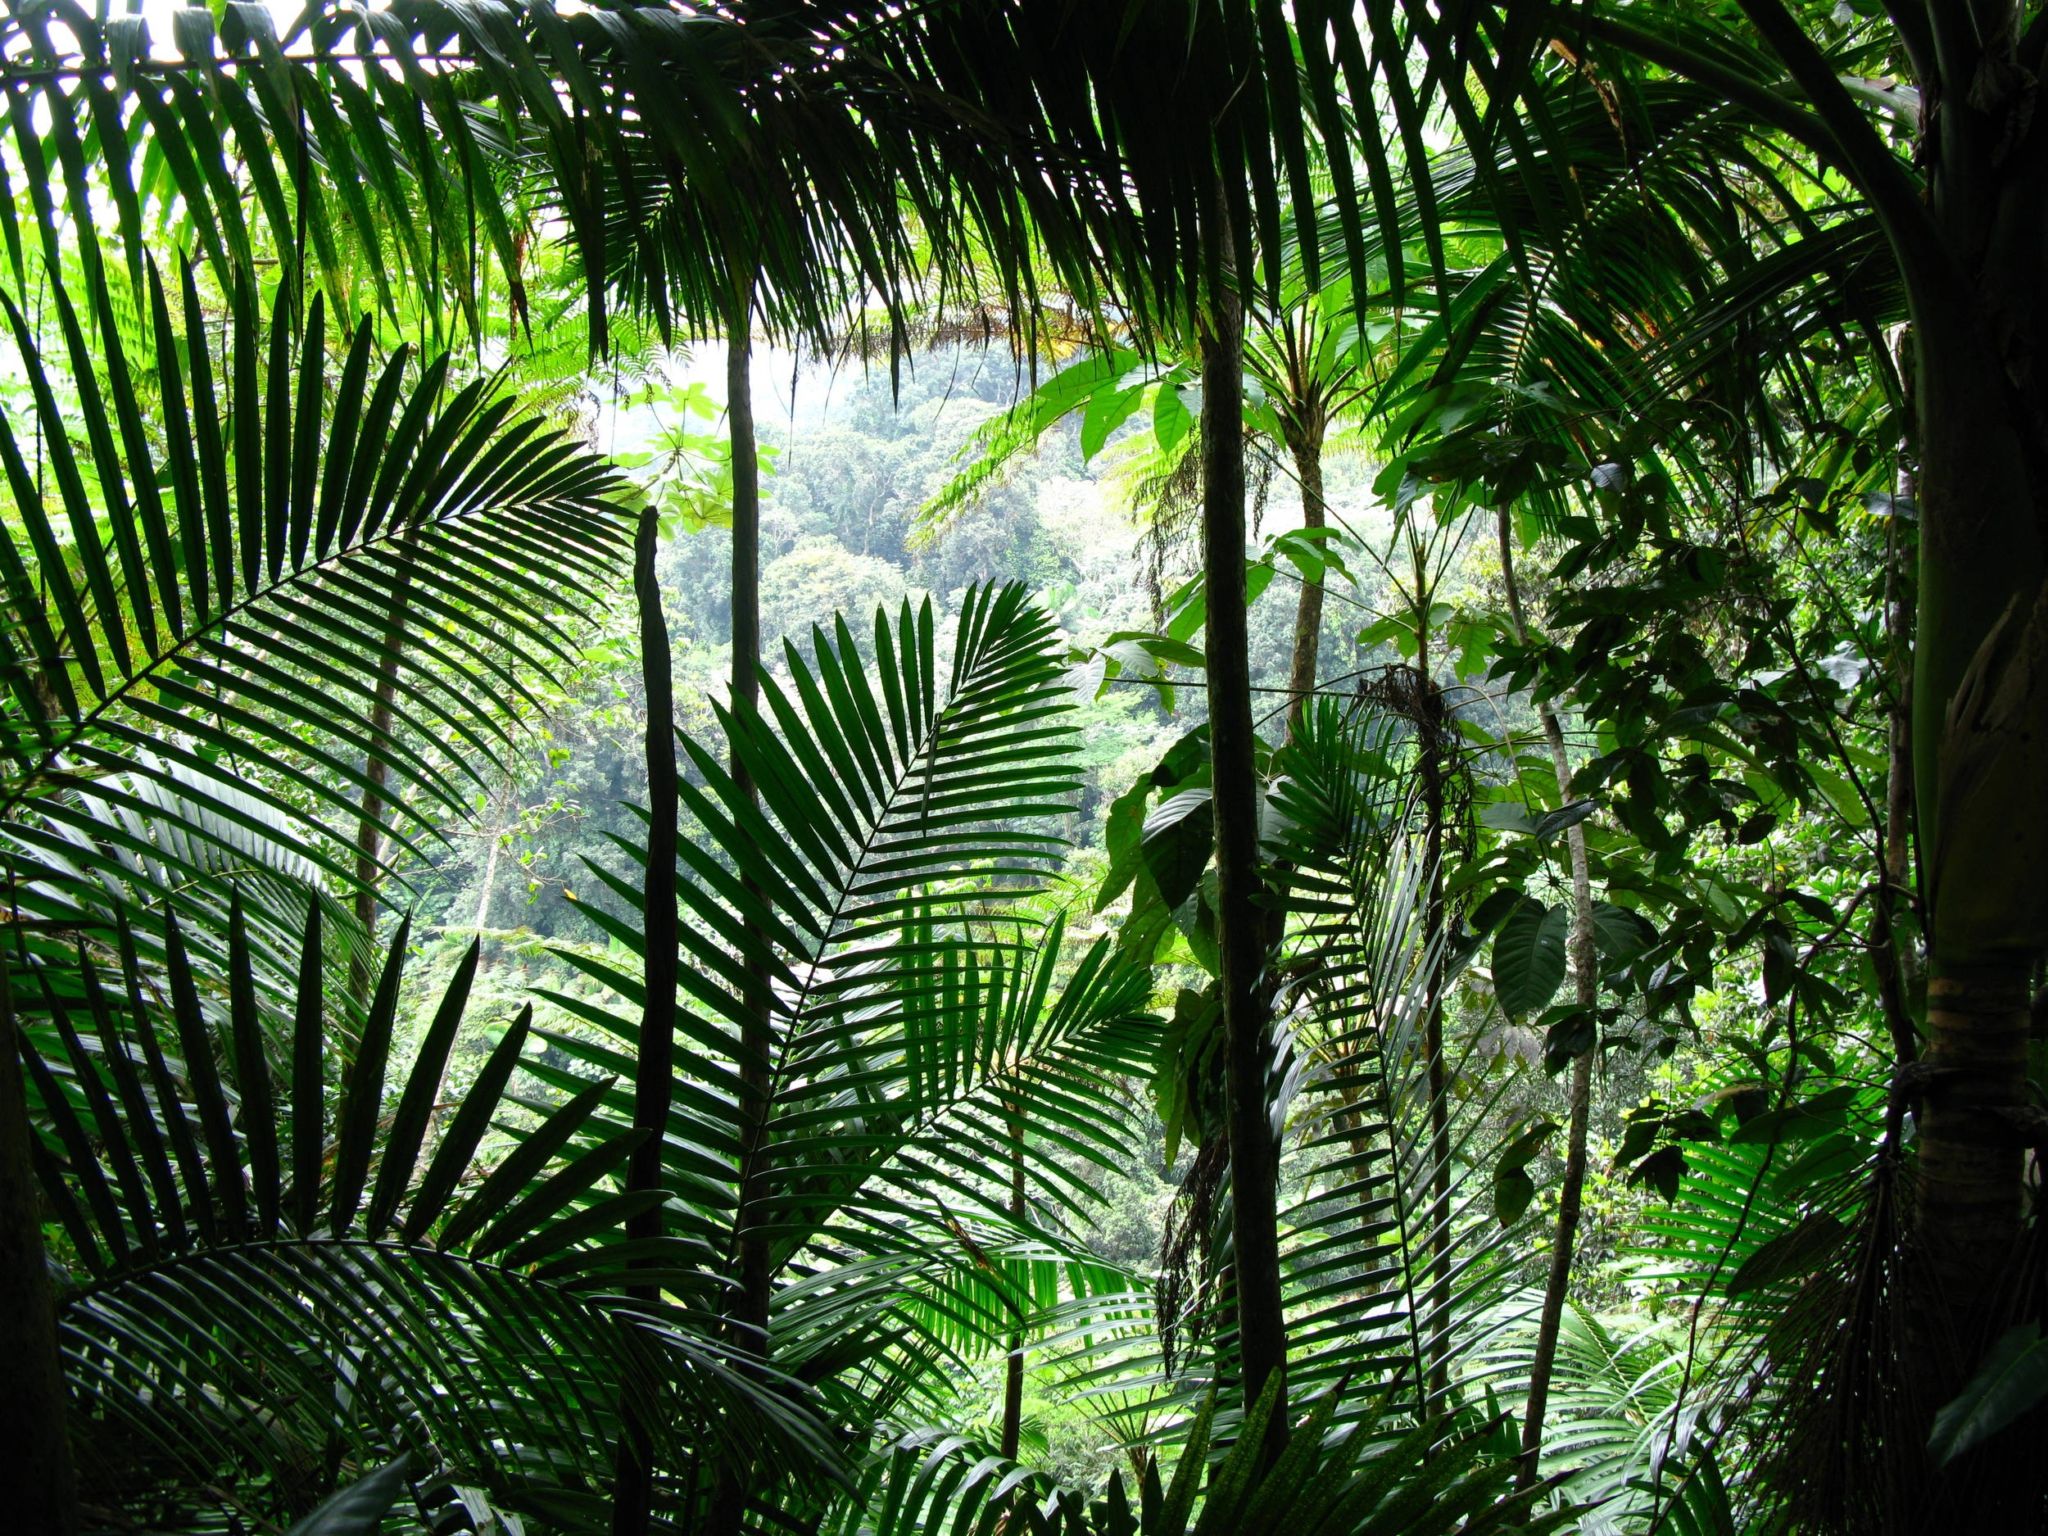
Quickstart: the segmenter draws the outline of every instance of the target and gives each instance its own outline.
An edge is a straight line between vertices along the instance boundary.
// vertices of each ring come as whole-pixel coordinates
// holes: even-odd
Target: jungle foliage
[[[1226,1533],[1936,1531],[2047,1515],[2048,1248],[2039,1214],[2048,796],[2048,335],[2048,129],[2034,112],[2048,13],[2030,2],[1133,0],[1133,4],[316,0],[294,18],[245,0],[134,9],[16,0],[0,13],[0,884],[1,1472],[27,1530]],[[756,349],[799,374],[873,369],[847,413],[809,437],[757,411]],[[726,359],[723,395],[686,379],[692,347]]]

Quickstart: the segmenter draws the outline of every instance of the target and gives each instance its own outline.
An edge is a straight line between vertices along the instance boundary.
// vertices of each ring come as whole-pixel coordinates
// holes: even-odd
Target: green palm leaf
[[[942,648],[930,606],[877,615],[872,671],[843,623],[815,632],[809,657],[789,647],[787,682],[763,672],[760,716],[721,715],[731,752],[760,791],[758,810],[713,752],[685,735],[682,804],[710,834],[706,846],[679,846],[683,1001],[676,1014],[677,1071],[663,1152],[675,1294],[717,1318],[743,1230],[765,1235],[775,1278],[769,1356],[865,1427],[939,1383],[942,1368],[984,1352],[1063,1295],[1130,1295],[1130,1280],[1078,1262],[1061,1233],[1097,1196],[1073,1167],[1115,1166],[1125,1131],[1124,1083],[1150,1066],[1149,976],[1104,941],[1071,946],[1058,919],[1041,926],[1023,905],[1063,846],[1057,828],[1075,786],[1068,695],[1050,621],[1014,587],[970,589],[949,647]],[[624,1076],[637,1058],[638,1015],[556,996],[597,1033],[549,1037],[572,1060]],[[749,1116],[740,1029],[764,977],[770,1040],[757,1119]],[[586,910],[629,954],[642,952],[640,885],[599,872],[625,914]],[[640,966],[570,956],[632,1006],[640,1001]],[[617,1089],[605,1108],[621,1124],[632,1111]],[[1019,1162],[1028,1195],[1020,1210],[1009,1186]]]
[[[1457,1381],[1458,1362],[1485,1340],[1496,1301],[1510,1281],[1512,1226],[1503,1228],[1480,1193],[1497,1129],[1489,1114],[1504,1089],[1469,1070],[1477,1042],[1447,1053],[1446,1079],[1471,1088],[1447,1107],[1445,1134],[1436,1132],[1422,1035],[1432,978],[1450,937],[1427,921],[1428,872],[1410,782],[1398,769],[1402,741],[1390,724],[1324,699],[1305,717],[1302,729],[1276,756],[1268,850],[1274,880],[1300,924],[1275,963],[1288,978],[1276,1011],[1294,1010],[1293,1062],[1280,1064],[1282,1081],[1300,1081],[1301,1151],[1312,1163],[1303,1200],[1285,1215],[1296,1236],[1286,1257],[1289,1303],[1303,1319],[1290,1335],[1299,1381],[1318,1384],[1368,1372],[1392,1376],[1420,1420],[1447,1413],[1468,1393]]]
[[[10,615],[0,634],[7,674],[0,716],[0,814],[15,899],[30,919],[65,926],[102,922],[110,903],[139,914],[159,882],[220,913],[231,874],[247,869],[292,887],[355,882],[350,843],[375,763],[387,783],[376,825],[395,851],[416,850],[442,819],[463,815],[481,764],[509,750],[517,712],[538,704],[530,681],[568,662],[567,634],[602,600],[622,542],[615,481],[604,465],[478,382],[452,387],[446,356],[415,373],[405,349],[378,367],[367,321],[351,335],[339,377],[330,374],[318,295],[294,344],[282,298],[265,335],[247,287],[236,290],[216,378],[213,327],[189,270],[178,306],[150,273],[154,342],[132,362],[103,279],[91,284],[88,325],[61,286],[52,293],[64,345],[52,358],[19,309],[0,294],[35,404],[23,414],[0,413],[0,459],[10,514],[0,545]],[[303,897],[281,909],[264,902],[266,952],[288,949],[290,914]],[[389,726],[372,708],[388,665]],[[381,649],[363,637],[397,631],[406,643]],[[156,408],[146,413],[140,379],[154,378]]]
[[[467,1236],[505,1204],[509,1179],[522,1197],[489,1231],[518,1235],[536,1256],[558,1257],[579,1244],[573,1209],[616,1221],[608,1190],[581,1180],[571,1148],[619,1145],[595,1117],[596,1091],[564,1106],[488,1180],[462,1185],[529,1035],[530,1009],[507,1029],[446,1132],[429,1148],[423,1134],[466,1001],[476,953],[459,969],[400,1094],[393,1129],[379,1130],[389,1023],[404,947],[386,965],[368,1030],[334,1094],[321,1079],[320,921],[311,919],[290,1081],[274,1079],[256,1014],[252,960],[238,909],[233,916],[228,1019],[196,991],[174,918],[169,918],[169,1011],[142,1001],[152,980],[124,962],[128,1010],[111,1001],[91,959],[77,961],[86,1001],[78,1021],[53,990],[45,999],[51,1022],[22,1037],[37,1117],[55,1141],[35,1146],[46,1198],[66,1217],[70,1272],[59,1298],[60,1346],[90,1455],[85,1480],[120,1496],[206,1502],[206,1489],[225,1489],[280,1518],[302,1512],[331,1487],[341,1465],[368,1467],[406,1450],[421,1470],[479,1487],[504,1506],[600,1526],[622,1405],[637,1405],[671,1458],[730,1455],[807,1467],[831,1463],[793,1384],[742,1379],[685,1315],[657,1309],[652,1324],[633,1325],[604,1297],[617,1268],[560,1282]],[[173,1023],[182,1058],[165,1058],[156,1037]]]

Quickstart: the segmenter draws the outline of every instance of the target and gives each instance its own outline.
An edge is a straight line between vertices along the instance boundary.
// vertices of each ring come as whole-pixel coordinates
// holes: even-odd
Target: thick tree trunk
[[[1243,1387],[1248,1408],[1277,1374],[1282,1382],[1267,1441],[1269,1455],[1277,1455],[1287,1433],[1285,1385],[1286,1348],[1277,1239],[1277,1147],[1269,1119],[1268,1068],[1270,1030],[1260,985],[1265,953],[1258,843],[1259,802],[1247,637],[1245,476],[1243,456],[1243,322],[1241,305],[1233,293],[1212,292],[1200,342],[1202,368],[1203,550],[1207,597],[1206,625],[1214,818],[1217,849],[1220,976],[1226,1058],[1226,1095],[1233,1217],[1234,1278]],[[1216,187],[1209,200],[1207,237],[1230,247],[1223,199]]]
[[[1520,1485],[1527,1488],[1537,1480],[1550,1384],[1554,1370],[1563,1311],[1568,1298],[1586,1175],[1594,1051],[1589,1050],[1573,1060],[1568,1092],[1567,1150],[1559,1190],[1559,1204],[1522,1427]],[[1598,1002],[1597,954],[1589,864],[1583,825],[1575,824],[1566,831],[1572,882],[1573,908],[1569,950],[1577,1007],[1591,1010]],[[1515,575],[1510,510],[1503,506],[1497,516],[1505,598],[1518,643],[1528,644],[1528,629]],[[1540,700],[1536,706],[1552,759],[1562,804],[1570,799],[1571,767],[1562,726],[1551,703]]]
[[[1928,1066],[1936,1075],[1918,1117],[1918,1190],[1923,1252],[1948,1325],[1927,1330],[1930,1348],[1949,1334],[1941,1387],[1951,1391],[1973,1369],[1998,1321],[1992,1303],[2015,1252],[2022,1201],[2023,1145],[2012,1118],[2026,1105],[2026,1054],[2031,1021],[2028,967],[2022,964],[1948,965],[1938,963],[1927,984]],[[1923,1237],[1931,1230],[1939,1232],[1939,1243]]]
[[[1936,1405],[1966,1382],[1996,1331],[2024,1205],[2022,1143],[2008,1114],[2026,1097],[2026,988],[2048,920],[2048,759],[2048,671],[2042,581],[2042,494],[2030,471],[2048,455],[2048,447],[2017,433],[1993,336],[1976,315],[1957,316],[1973,296],[1951,295],[1916,304],[1914,333],[1922,442],[1920,583],[1911,734],[1919,828],[1925,841],[1930,974],[1914,1223],[1934,1292],[1916,1306],[1915,1394]]]
[[[7,1490],[9,1528],[31,1536],[69,1536],[78,1526],[74,1477],[67,1432],[67,1398],[57,1343],[54,1304],[29,1141],[34,1132],[29,1122],[15,1017],[4,977],[0,977],[0,1362],[0,1487]]]
[[[751,389],[751,281],[741,283],[728,324],[727,406],[732,478],[731,655],[730,691],[733,714],[744,726],[758,711],[761,646],[759,611],[759,483],[757,439]],[[769,1243],[757,1215],[758,1185],[766,1148],[770,1085],[766,1064],[773,1049],[767,977],[750,967],[740,1066],[740,1186],[735,1217],[736,1298],[729,1320],[734,1347],[766,1360],[773,1287]],[[710,1536],[738,1536],[744,1522],[748,1476],[746,1468],[721,1467],[707,1527]],[[755,792],[743,763],[735,756],[730,765],[737,787],[751,798]]]
[[[647,1134],[628,1160],[626,1191],[659,1190],[663,1181],[662,1153],[671,1100],[674,1015],[678,996],[677,835],[679,808],[670,647],[654,567],[659,522],[651,508],[642,511],[636,538],[634,587],[637,601],[648,719],[645,730],[649,823],[648,856],[644,878],[645,990],[635,1067],[634,1126]],[[650,1517],[653,1467],[644,1416],[654,1405],[628,1399],[622,1414],[625,1427],[617,1448],[613,1536],[645,1536]],[[627,1219],[627,1241],[647,1241],[663,1235],[663,1213],[659,1205]],[[650,1282],[627,1287],[630,1300],[650,1307],[659,1301],[659,1286]],[[659,1258],[644,1258],[635,1265],[659,1266]]]
[[[1317,677],[1319,640],[1323,614],[1324,582],[1321,575],[1305,578],[1298,598],[1290,657],[1288,729],[1289,738],[1297,734],[1314,696]],[[1305,528],[1316,531],[1327,527],[1321,441],[1319,437],[1289,444],[1301,490]]]
[[[1892,7],[1924,103],[1915,159],[1927,172],[1919,188],[1842,87],[1834,63],[1776,0],[1740,0],[1745,14],[1810,103],[1889,240],[1909,299],[1920,466],[1921,516],[1911,738],[1929,953],[1927,1049],[1914,1075],[1924,1094],[1917,1120],[1918,1175],[1911,1227],[1927,1281],[1910,1303],[1903,1381],[1912,1398],[1935,1407],[1970,1377],[2001,1318],[2024,1209],[2024,1157],[2008,1112],[2026,1096],[2025,989],[2048,936],[2048,608],[2042,590],[2048,519],[2048,319],[2048,118],[2035,109],[2045,34],[2016,4]],[[1934,1474],[1947,1522],[1992,1495],[1987,1478]]]

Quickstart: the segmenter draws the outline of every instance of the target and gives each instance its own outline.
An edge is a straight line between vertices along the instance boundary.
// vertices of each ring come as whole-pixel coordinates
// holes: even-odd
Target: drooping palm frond
[[[38,1177],[64,1234],[67,1277],[59,1292],[60,1343],[79,1425],[89,1503],[202,1514],[213,1504],[280,1521],[305,1511],[346,1473],[409,1451],[420,1477],[483,1489],[493,1502],[572,1526],[602,1526],[619,1414],[658,1396],[684,1405],[664,1419],[673,1455],[827,1458],[795,1389],[736,1376],[721,1347],[671,1318],[636,1326],[613,1312],[614,1275],[579,1255],[589,1229],[618,1220],[620,1200],[607,1186],[637,1134],[608,1131],[595,1113],[606,1087],[595,1082],[555,1110],[479,1183],[473,1164],[530,1037],[530,1008],[509,1025],[437,1138],[433,1121],[478,958],[474,945],[457,969],[392,1108],[386,1089],[404,957],[403,933],[383,970],[362,1036],[335,1086],[326,1080],[328,1030],[318,909],[308,922],[286,1065],[273,1069],[241,911],[231,914],[227,997],[208,995],[169,916],[162,975],[125,945],[115,974],[82,953],[65,982],[83,996],[44,995],[45,1020],[19,1032],[11,1002],[5,1024],[29,1071]]]
[[[104,925],[110,908],[126,909],[150,952],[155,882],[221,912],[230,875],[254,862],[273,880],[354,884],[357,822],[368,799],[377,831],[402,852],[469,807],[467,788],[513,744],[518,716],[539,706],[531,680],[569,661],[568,636],[604,597],[622,538],[611,471],[479,380],[456,386],[445,354],[416,369],[405,349],[380,364],[368,322],[352,332],[338,376],[329,371],[323,301],[315,296],[298,342],[279,312],[265,328],[248,285],[238,286],[224,324],[207,312],[190,268],[178,298],[150,273],[151,345],[138,357],[122,341],[103,278],[77,304],[61,285],[50,294],[62,346],[52,346],[0,295],[33,407],[0,415],[0,464],[10,516],[0,542],[6,694],[0,712],[0,812],[12,903],[32,922],[63,927]],[[287,948],[299,911],[251,911],[269,955]]]
[[[147,305],[146,267],[153,251],[186,249],[225,285],[273,260],[281,288],[296,294],[322,288],[342,313],[372,308],[396,325],[424,324],[445,339],[458,322],[480,335],[493,265],[519,315],[525,230],[503,194],[512,179],[499,128],[466,97],[459,60],[432,65],[408,50],[375,49],[379,33],[404,37],[393,18],[347,4],[311,4],[283,34],[268,5],[181,6],[169,12],[169,35],[153,34],[147,15],[111,16],[64,0],[25,0],[0,17],[0,71],[9,110],[0,138],[0,229],[17,296],[35,290],[39,271],[93,273],[103,260],[119,262],[134,307]],[[108,227],[107,255],[77,231]]]
[[[1691,80],[1593,67],[1569,52],[1544,58],[1520,78],[1521,99],[1501,109],[1531,125],[1524,135],[1461,143],[1439,162],[1436,213],[1461,256],[1441,283],[1421,289],[1394,331],[1400,361],[1378,384],[1372,402],[1384,448],[1443,496],[1465,494],[1489,506],[1513,500],[1553,525],[1587,495],[1596,465],[1666,469],[1677,483],[1711,495],[1744,484],[1785,456],[1801,421],[1822,418],[1816,352],[1854,352],[1898,396],[1883,329],[1902,314],[1903,297],[1867,209],[1819,175],[1756,103]],[[1340,238],[1333,222],[1323,242],[1333,252]]]

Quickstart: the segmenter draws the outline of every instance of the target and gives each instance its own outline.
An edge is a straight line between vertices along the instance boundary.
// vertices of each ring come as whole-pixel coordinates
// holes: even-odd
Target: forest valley
[[[0,0],[0,1485],[16,1532],[1117,1536],[1740,1536],[2048,1530],[2048,1047],[2048,20],[2041,0],[934,0],[880,7],[786,0]]]

